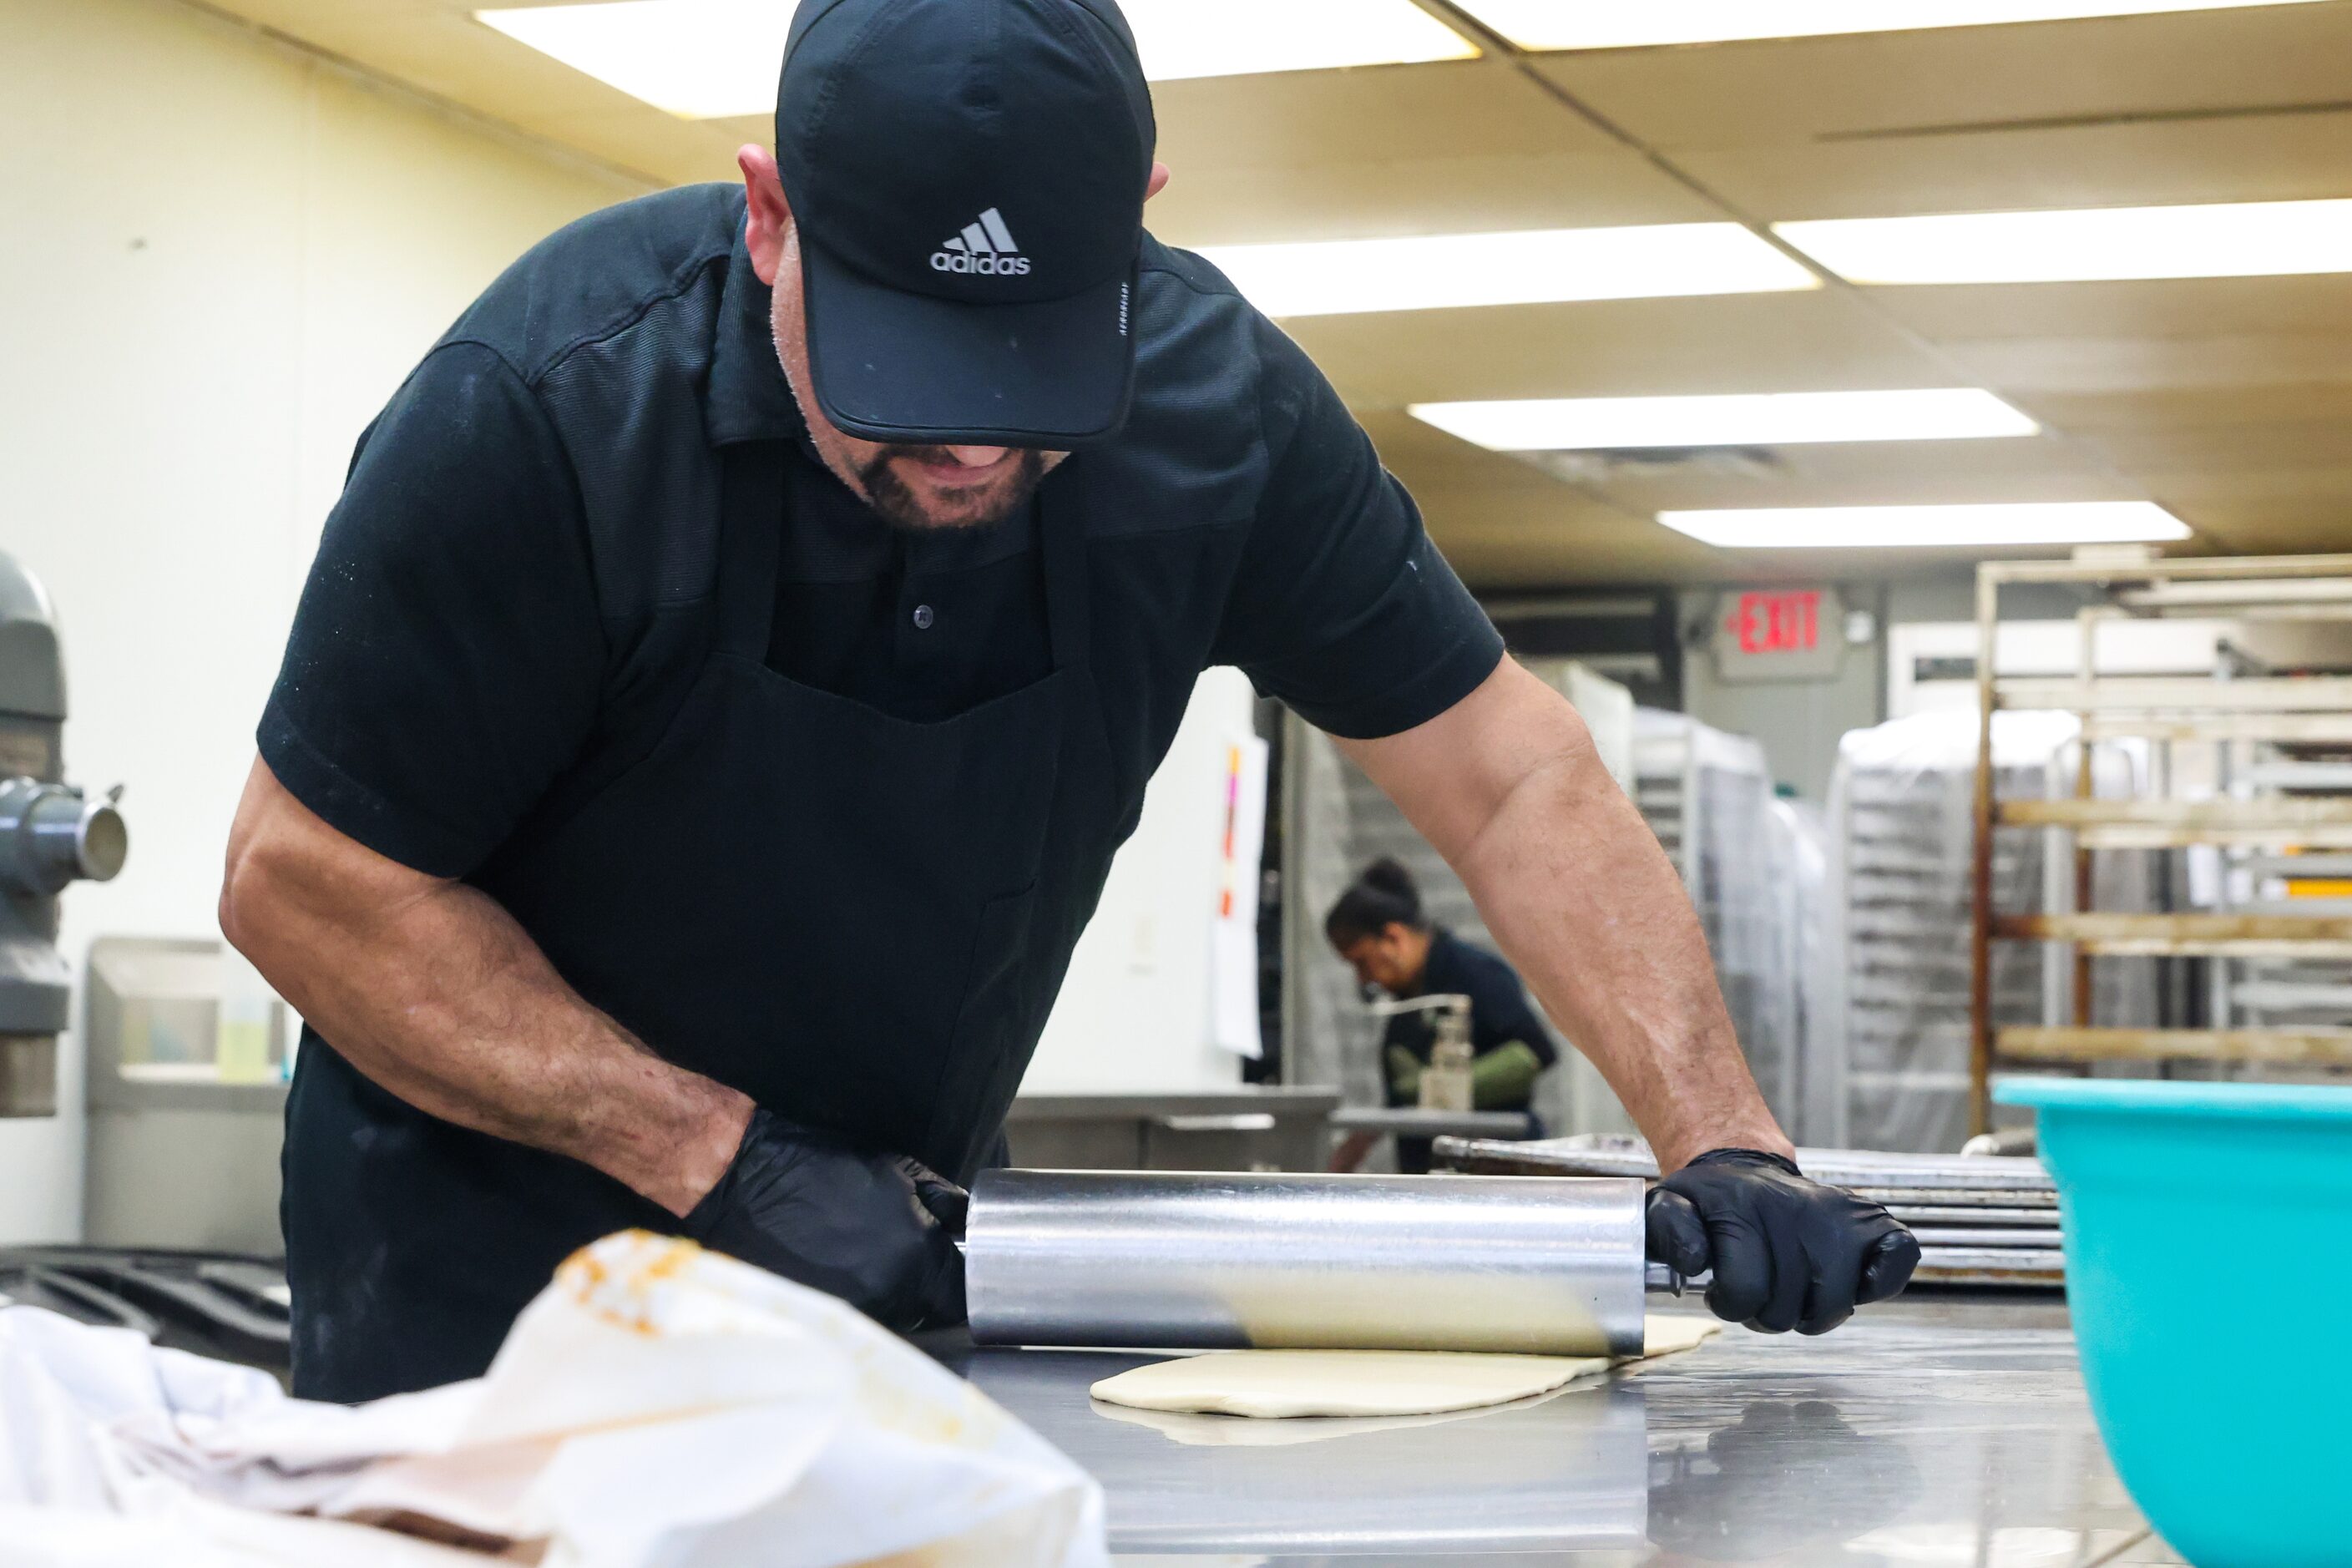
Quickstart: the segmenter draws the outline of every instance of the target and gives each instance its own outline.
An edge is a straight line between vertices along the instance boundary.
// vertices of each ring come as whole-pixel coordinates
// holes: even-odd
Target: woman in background
[[[1537,1077],[1558,1060],[1558,1049],[1511,966],[1501,957],[1461,940],[1425,919],[1417,888],[1405,868],[1385,857],[1366,868],[1327,913],[1326,932],[1335,952],[1352,967],[1360,983],[1402,1001],[1428,994],[1458,994],[1469,996],[1475,1109],[1529,1111]],[[1388,1104],[1393,1108],[1419,1104],[1420,1075],[1429,1062],[1435,1034],[1434,1016],[1426,1010],[1390,1016],[1381,1047]],[[1429,1139],[1398,1138],[1398,1168],[1413,1173],[1428,1171],[1432,1152]]]

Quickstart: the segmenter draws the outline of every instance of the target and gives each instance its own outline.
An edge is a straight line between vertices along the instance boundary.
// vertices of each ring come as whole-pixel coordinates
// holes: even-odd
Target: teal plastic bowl
[[[2037,1109],[2040,1151],[2060,1190],[2070,1308],[2093,1411],[2118,1474],[2156,1531],[2198,1568],[2340,1568],[2352,1563],[2352,1088],[2020,1078],[1996,1084],[1997,1100]]]

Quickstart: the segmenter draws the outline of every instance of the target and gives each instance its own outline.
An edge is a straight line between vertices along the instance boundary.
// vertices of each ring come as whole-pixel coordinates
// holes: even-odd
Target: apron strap
[[[787,442],[746,440],[725,447],[722,458],[722,494],[717,584],[719,648],[760,662],[766,660],[775,605],[776,582],[785,510]]]
[[[1087,664],[1090,647],[1090,573],[1082,510],[1066,498],[1049,501],[1050,478],[1034,494],[1037,524],[1041,536],[1052,659],[1057,670]]]

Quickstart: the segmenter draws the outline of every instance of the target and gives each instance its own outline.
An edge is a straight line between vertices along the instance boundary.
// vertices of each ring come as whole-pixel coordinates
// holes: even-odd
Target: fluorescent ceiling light
[[[2106,501],[1812,507],[1661,511],[1657,521],[1704,543],[1727,548],[2027,547],[2095,543],[2178,541],[2189,537],[2189,529],[2157,504],[2147,501]]]
[[[1573,0],[1459,0],[1463,9],[1522,47],[1541,50],[1591,49],[1992,25],[2133,15],[2231,9],[2276,4],[2310,4],[2316,0],[1646,0],[1616,5]]]
[[[1986,391],[1968,388],[1890,391],[1549,399],[1411,405],[1408,412],[1426,423],[1486,448],[1501,452],[1790,445],[1814,443],[2022,437],[2038,433],[2036,422]]]
[[[1717,223],[1510,232],[1205,247],[1200,252],[1223,271],[1259,310],[1278,317],[1493,305],[1795,290],[1821,287],[1817,276],[1738,224]]]
[[[613,87],[682,118],[699,119],[769,114],[773,110],[778,70],[793,9],[788,0],[609,0],[605,3],[479,10],[474,14],[486,25]],[[1407,0],[1123,0],[1148,77],[1154,80],[1475,58],[1476,46]]]
[[[1972,284],[2264,276],[2352,271],[2352,199],[2125,208],[2008,212],[1780,223],[1773,227],[1781,237],[1849,281],[1874,284]]]
[[[560,62],[672,114],[689,120],[773,113],[780,65],[793,8],[782,0],[614,0],[611,2],[476,11],[477,19]]]

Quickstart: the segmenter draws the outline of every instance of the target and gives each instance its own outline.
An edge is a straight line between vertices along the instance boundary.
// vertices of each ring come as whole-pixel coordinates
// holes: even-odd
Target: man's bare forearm
[[[1458,868],[1493,932],[1546,1007],[1595,1062],[1645,1131],[1664,1168],[1670,1171],[1712,1147],[1737,1146],[1790,1152],[1740,1052],[1696,913],[1668,858],[1637,810],[1602,767],[1588,742],[1580,750],[1531,773],[1507,797]]]
[[[1611,1083],[1669,1172],[1713,1147],[1740,1146],[1787,1154],[1790,1147],[1764,1102],[1740,1052],[1696,913],[1654,835],[1602,765],[1581,720],[1557,692],[1507,659],[1486,683],[1447,713],[1403,735],[1346,745],[1459,872],[1492,932],[1546,1009]]]
[[[425,876],[367,850],[311,815],[257,762],[233,831],[221,908],[223,930],[290,1004],[358,1069],[398,1098],[448,1121],[583,1161],[681,1215],[723,1174],[752,1108],[745,1096],[666,1062],[571,989],[509,912],[477,889]]]

